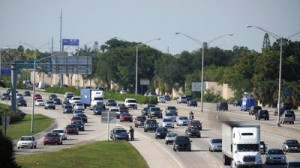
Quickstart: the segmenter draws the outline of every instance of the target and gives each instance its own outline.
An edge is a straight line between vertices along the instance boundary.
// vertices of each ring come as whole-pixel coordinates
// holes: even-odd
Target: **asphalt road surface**
[[[188,116],[189,111],[193,111],[196,119],[200,120],[203,124],[203,129],[201,132],[201,138],[191,138],[192,142],[192,152],[174,152],[171,145],[166,145],[163,139],[154,139],[154,132],[144,132],[142,128],[135,128],[135,141],[129,141],[142,155],[145,159],[150,167],[187,167],[191,168],[196,167],[230,167],[223,165],[223,157],[222,152],[208,152],[208,143],[211,138],[221,138],[221,120],[242,121],[251,121],[259,123],[261,127],[261,139],[267,143],[269,148],[280,148],[284,140],[288,138],[294,138],[300,140],[300,123],[298,118],[299,114],[297,110],[295,125],[284,124],[281,128],[276,125],[277,117],[273,116],[273,109],[269,109],[270,117],[269,121],[262,120],[256,121],[253,116],[245,112],[240,111],[240,107],[229,106],[229,111],[216,111],[216,104],[212,103],[204,103],[204,111],[200,113],[200,107],[187,107],[186,104],[176,104],[176,101],[171,101],[164,104],[159,104],[162,110],[168,105],[175,105],[178,109],[179,115],[184,115]],[[72,114],[63,114],[61,105],[57,105],[55,110],[50,109],[46,110],[42,107],[35,106],[35,113],[40,113],[55,119],[55,124],[50,128],[44,132],[37,134],[38,141],[38,145],[37,149],[15,149],[16,154],[25,154],[49,152],[91,142],[108,140],[108,130],[114,127],[118,125],[123,127],[128,130],[130,126],[134,125],[130,122],[119,122],[110,125],[108,129],[107,124],[101,124],[100,116],[93,115],[91,110],[86,109],[85,111],[88,116],[88,123],[86,123],[86,130],[79,133],[79,135],[68,135],[68,139],[63,141],[63,145],[43,145],[43,136],[48,131],[54,128],[64,128],[70,121]],[[19,107],[24,113],[32,114],[32,97],[25,97],[28,107]],[[300,160],[300,153],[287,153],[287,160]],[[175,128],[168,130],[183,134],[187,126],[175,126]],[[139,105],[137,110],[129,110],[133,116],[141,115],[140,111],[146,105]],[[47,100],[49,94],[40,92],[44,100]],[[285,167],[282,165],[265,165],[263,167]],[[3,93],[6,89],[0,87],[0,92]],[[1,103],[11,104],[9,101],[1,101]],[[57,96],[63,100],[62,94]],[[161,118],[157,121],[161,124]],[[262,155],[264,161],[266,156]],[[35,128],[39,126],[35,125]]]

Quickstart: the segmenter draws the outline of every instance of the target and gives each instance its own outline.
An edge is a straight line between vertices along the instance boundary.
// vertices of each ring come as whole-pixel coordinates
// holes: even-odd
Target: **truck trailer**
[[[90,107],[91,110],[92,108],[98,104],[102,104],[104,107],[103,107],[105,110],[104,100],[104,92],[103,90],[95,89],[86,88],[82,88],[80,91],[81,102],[84,104],[84,108]]]
[[[253,167],[262,168],[262,161],[260,149],[260,127],[258,124],[247,122],[230,121],[226,121],[222,123],[222,150],[224,162],[223,161],[224,165],[230,165],[234,168],[245,167]]]

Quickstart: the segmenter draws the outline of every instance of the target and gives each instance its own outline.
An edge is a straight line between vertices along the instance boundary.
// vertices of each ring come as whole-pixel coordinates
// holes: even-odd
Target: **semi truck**
[[[95,89],[86,88],[82,88],[80,91],[81,102],[84,104],[84,108],[90,107],[90,109],[93,109],[94,106],[101,104],[103,108],[105,108],[104,99],[104,92],[103,90]]]
[[[243,167],[253,167],[262,168],[262,161],[260,149],[260,127],[258,124],[247,122],[230,121],[226,121],[222,123],[222,150],[224,162],[223,161],[224,165],[230,165],[234,168]]]

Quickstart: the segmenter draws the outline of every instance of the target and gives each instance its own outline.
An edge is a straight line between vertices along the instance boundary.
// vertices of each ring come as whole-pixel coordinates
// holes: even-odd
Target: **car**
[[[73,112],[73,108],[72,105],[68,104],[68,105],[63,106],[63,113],[72,113]]]
[[[217,104],[216,109],[218,111],[228,111],[228,103],[226,102],[221,102]]]
[[[124,102],[125,106],[128,108],[138,109],[137,108],[137,103],[136,99],[132,98],[126,98]]]
[[[158,96],[157,98],[157,102],[160,103],[166,103],[166,99],[165,101],[164,96]]]
[[[135,127],[144,126],[144,121],[145,123],[146,117],[144,116],[137,116],[136,118],[135,116],[134,123]]]
[[[198,120],[190,120],[188,123],[188,128],[196,128],[200,130],[202,130],[202,123]]]
[[[268,110],[258,110],[258,111],[255,115],[255,119],[258,120],[262,119],[267,120],[269,120],[269,114]]]
[[[71,92],[66,92],[64,95],[65,100],[68,100],[72,98],[73,96],[74,98],[74,94]]]
[[[47,100],[44,105],[44,108],[47,109],[52,108],[50,109],[55,109],[55,105],[53,100]]]
[[[154,92],[149,92],[147,96],[151,96],[156,97],[158,95]]]
[[[126,90],[122,90],[118,93],[123,94],[127,94],[127,91]]]
[[[60,137],[61,136],[63,140],[67,140],[67,134],[66,134],[64,129],[62,129],[56,128],[58,129],[53,129],[52,132],[56,132],[59,133]]]
[[[212,138],[214,139],[210,139],[209,144],[209,151],[212,152],[218,151],[222,151],[222,139],[218,138]]]
[[[296,119],[295,112],[292,110],[286,110],[282,113],[285,114],[286,113],[287,114],[291,114],[293,117],[295,121]]]
[[[159,127],[157,121],[154,119],[146,119],[144,125],[144,132],[148,132],[150,130],[155,130]]]
[[[17,106],[23,106],[27,107],[27,103],[26,100],[22,99],[17,99]]]
[[[43,100],[42,99],[38,99],[36,100],[35,101],[35,106],[44,106],[45,105]]]
[[[24,98],[23,94],[19,93],[16,94],[16,99],[24,99]]]
[[[35,94],[34,99],[35,101],[39,99],[42,99],[42,96],[39,94]]]
[[[106,99],[105,105],[108,106],[117,106],[117,105],[116,101],[112,99],[108,99],[107,101]]]
[[[266,153],[268,148],[267,149],[267,144],[262,140],[260,140],[260,146],[261,154],[265,154]]]
[[[129,112],[128,108],[124,106],[121,106],[117,108],[120,110],[118,111],[123,112],[127,112],[128,113]]]
[[[85,126],[83,122],[79,121],[75,121],[73,124],[77,126],[75,127],[77,127],[79,131],[85,131]]]
[[[96,115],[101,115],[102,113],[102,109],[103,111],[102,106],[94,106],[93,110],[93,114]]]
[[[54,102],[54,104],[58,105],[62,104],[62,103],[61,99],[57,98],[55,98],[51,100],[55,101]]]
[[[300,168],[300,160],[289,160],[286,165],[285,167],[288,168]]]
[[[129,140],[129,136],[127,130],[123,129],[125,128],[120,127],[117,127],[113,128],[110,132],[110,138],[113,140],[127,140],[127,141]]]
[[[141,115],[145,116],[149,115],[148,114],[149,107],[144,107],[141,111]]]
[[[233,105],[234,106],[241,106],[242,104],[242,100],[238,99],[240,100],[234,100]]]
[[[155,132],[155,139],[165,139],[166,136],[168,132],[168,129],[165,127],[158,127]]]
[[[173,150],[176,151],[191,151],[191,142],[192,142],[188,136],[179,135],[175,137],[173,144]]]
[[[73,109],[76,110],[84,110],[85,109],[83,103],[74,103],[73,105]]]
[[[254,115],[260,110],[262,110],[261,106],[251,106],[249,110],[249,115]]]
[[[150,107],[148,111],[148,118],[154,118],[152,117],[162,118],[162,113],[160,108],[158,107]]]
[[[283,142],[282,149],[284,152],[291,152],[295,151],[298,152],[300,151],[300,144],[298,140],[294,139],[287,139]]]
[[[88,122],[88,118],[86,114],[82,112],[80,113],[78,113],[73,116],[81,117],[80,118],[82,119],[83,123],[87,123]]]
[[[170,119],[174,122],[176,122],[176,115],[172,113],[166,113],[164,117],[166,119]]]
[[[23,92],[23,96],[31,96],[31,95],[30,91],[26,90]]]
[[[166,145],[171,144],[173,144],[174,140],[175,140],[175,138],[178,134],[174,132],[168,132],[165,138],[165,143]]]
[[[49,100],[53,100],[58,97],[57,96],[57,95],[53,93],[54,94],[50,94],[48,98]]]
[[[185,134],[190,137],[194,137],[201,138],[201,133],[199,129],[197,128],[189,128],[189,127],[185,130]]]
[[[193,99],[192,95],[185,95],[185,96],[187,100],[187,102]]]
[[[127,121],[133,122],[133,118],[131,114],[127,113],[121,113],[120,116],[120,122]]]
[[[266,159],[265,164],[286,164],[286,156],[283,151],[282,149],[276,148],[270,148],[272,149],[268,149],[268,151],[266,153]]]
[[[2,93],[1,98],[1,100],[10,100],[10,97],[8,93]]]
[[[187,99],[186,96],[179,96],[177,99],[177,104],[185,103],[186,104],[187,103]]]
[[[166,113],[172,113],[176,115],[177,117],[178,113],[178,109],[174,106],[166,106],[165,110],[163,111]]]
[[[76,103],[81,103],[81,98],[78,96],[73,96],[73,97],[69,99],[69,102],[73,105]]]
[[[18,149],[23,148],[37,148],[37,142],[34,136],[21,136],[18,141],[17,143],[17,147]]]
[[[281,124],[289,123],[290,124],[294,124],[295,119],[294,121],[294,115],[290,113],[286,113],[284,112],[279,118]]]
[[[190,100],[187,102],[187,106],[189,106],[192,107],[190,106],[197,107],[198,106],[197,101],[193,100]]]
[[[62,145],[63,143],[62,137],[61,137],[59,133],[55,132],[51,132],[47,133],[44,137],[43,143],[44,145],[53,144]]]
[[[120,117],[121,112],[120,112],[118,107],[110,107],[108,111],[110,113],[116,113],[116,118],[119,119]]]
[[[189,125],[188,124],[189,120],[187,116],[177,116],[176,121],[177,126]]]
[[[83,121],[81,117],[73,117],[70,119],[70,123],[73,124],[77,121],[79,121],[83,123]]]
[[[171,99],[170,95],[165,95],[163,96],[165,100],[166,101],[170,101]]]
[[[164,118],[162,121],[162,127],[174,128],[174,123],[173,119],[168,118]]]
[[[62,103],[62,107],[64,107],[66,105],[71,105],[73,109],[73,106],[72,105],[68,100],[64,100]]]
[[[65,129],[67,134],[74,134],[78,135],[79,133],[78,127],[74,124],[70,124],[68,125],[67,125]]]

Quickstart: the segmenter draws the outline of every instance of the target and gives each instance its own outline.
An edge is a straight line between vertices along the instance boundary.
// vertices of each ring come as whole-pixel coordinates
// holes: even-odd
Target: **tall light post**
[[[203,112],[203,102],[204,86],[204,59],[205,51],[204,53],[205,48],[205,44],[209,44],[225,36],[233,36],[233,34],[226,34],[219,36],[216,38],[215,38],[208,42],[203,42],[186,34],[180,32],[176,32],[175,35],[181,34],[182,35],[190,39],[198,44],[202,46],[202,57],[201,74],[201,112]]]
[[[135,94],[137,94],[138,86],[138,55],[139,55],[138,51],[138,47],[141,45],[142,45],[144,44],[140,43],[136,45],[136,69],[135,84]],[[151,40],[150,40],[144,43],[147,44],[155,40],[162,40],[159,38],[155,38]]]
[[[277,107],[278,115],[277,122],[277,126],[280,127],[280,110],[281,88],[282,72],[282,43],[283,37],[273,33],[260,27],[256,26],[247,25],[247,28],[255,28],[260,30],[268,34],[272,37],[277,40],[280,39],[280,53],[279,70],[279,74],[278,91]],[[293,37],[299,34],[300,32],[298,32],[292,35],[287,38],[288,40]]]

